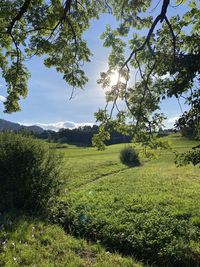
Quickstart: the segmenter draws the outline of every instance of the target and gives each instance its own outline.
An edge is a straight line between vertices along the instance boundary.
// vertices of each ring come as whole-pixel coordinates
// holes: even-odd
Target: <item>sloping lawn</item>
[[[134,256],[138,259],[161,266],[171,266],[175,265],[186,266],[196,266],[200,261],[200,207],[199,203],[200,195],[200,168],[191,166],[177,168],[174,163],[174,153],[170,150],[163,151],[159,159],[149,162],[143,162],[142,167],[128,168],[119,163],[118,153],[124,145],[114,145],[101,152],[91,148],[83,149],[77,148],[66,150],[66,166],[69,171],[66,177],[66,189],[62,197],[63,205],[57,216],[58,220],[66,229],[70,230],[76,235],[97,241],[98,240],[112,251],[117,250],[126,254]],[[169,137],[173,150],[183,151],[195,145],[194,141],[185,140],[177,135]]]
[[[106,150],[101,152],[93,148],[84,148],[69,146],[58,149],[64,152],[65,160],[65,177],[62,194],[57,205],[51,210],[51,224],[46,222],[25,216],[21,216],[14,214],[0,214],[0,266],[10,267],[17,266],[47,267],[51,266],[66,267],[109,267],[166,266],[200,266],[200,171],[199,167],[188,166],[177,168],[174,163],[174,150],[182,152],[197,144],[193,141],[184,139],[177,135],[173,135],[169,137],[173,149],[161,151],[161,155],[157,160],[149,161],[142,161],[141,167],[129,168],[121,164],[119,160],[119,152],[126,145],[122,144],[110,146]],[[137,263],[134,258],[141,262]]]
[[[92,245],[81,239],[76,239],[69,235],[65,234],[64,230],[60,227],[55,225],[51,225],[32,218],[24,217],[17,218],[12,215],[5,215],[0,218],[1,227],[0,238],[0,266],[11,267],[21,267],[25,266],[40,267],[56,267],[54,266],[63,267],[110,267],[114,266],[119,267],[141,267],[142,265],[136,263],[132,258],[125,258],[116,253],[112,254],[106,251],[99,245]]]

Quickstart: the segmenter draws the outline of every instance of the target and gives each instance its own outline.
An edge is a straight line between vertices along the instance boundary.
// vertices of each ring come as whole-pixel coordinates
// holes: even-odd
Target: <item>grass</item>
[[[156,263],[160,266],[196,266],[200,261],[200,208],[199,204],[200,192],[200,179],[199,168],[191,166],[177,168],[174,163],[174,155],[172,151],[163,151],[159,159],[149,162],[144,163],[142,167],[128,168],[123,165],[119,162],[119,152],[124,145],[114,145],[107,148],[106,151],[100,152],[92,148],[88,148],[82,149],[78,148],[66,149],[65,153],[67,160],[66,166],[69,171],[66,180],[66,190],[62,197],[62,201],[67,208],[63,213],[59,213],[59,218],[63,226],[67,229],[72,231],[75,235],[84,237],[95,241],[100,240],[110,251],[117,250],[129,255],[134,255],[137,259],[152,263]],[[195,145],[195,141],[185,140],[178,135],[170,136],[170,141],[172,145],[172,150],[177,150],[182,152]]]
[[[116,266],[149,266],[148,264],[159,266],[200,266],[200,208],[199,204],[200,194],[200,176],[199,167],[188,166],[177,168],[174,163],[174,150],[182,152],[197,144],[193,141],[184,139],[178,135],[172,135],[168,138],[172,146],[172,150],[162,150],[159,159],[147,162],[143,161],[142,167],[129,168],[119,162],[119,152],[126,145],[122,144],[109,146],[105,151],[98,151],[94,148],[83,148],[72,146],[58,147],[65,155],[65,179],[62,193],[58,206],[53,208],[51,221],[57,223],[53,225],[25,217],[21,218],[9,219],[7,215],[1,217],[0,252],[0,266],[75,266],[97,266],[101,267]],[[143,263],[137,263],[134,258]],[[88,239],[87,242],[80,238]],[[69,233],[65,233],[63,228]],[[11,220],[12,224],[7,223]]]
[[[25,266],[40,267],[56,267],[54,266],[63,267],[110,267],[114,266],[119,267],[141,267],[143,266],[130,258],[124,257],[116,253],[110,253],[104,249],[99,244],[93,245],[82,239],[76,239],[65,233],[61,227],[55,225],[47,224],[41,221],[26,217],[14,217],[10,215],[1,216],[0,249],[0,266],[9,267],[21,267]]]
[[[119,150],[125,146],[121,144],[119,145],[114,145],[110,147],[104,151],[98,151],[94,148],[86,148],[70,147],[67,149],[59,149],[64,153],[66,160],[66,170],[65,168],[66,176],[66,191],[70,191],[93,181],[97,180],[102,177],[127,169],[127,167],[120,163],[119,158]]]

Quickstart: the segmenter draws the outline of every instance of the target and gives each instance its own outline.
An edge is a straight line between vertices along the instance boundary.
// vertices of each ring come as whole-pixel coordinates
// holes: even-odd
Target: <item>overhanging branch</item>
[[[170,0],[163,0],[163,4],[162,7],[161,12],[155,19],[149,31],[145,40],[141,46],[133,50],[127,59],[122,66],[120,70],[120,71],[127,65],[134,55],[135,54],[140,51],[143,50],[146,45],[150,43],[150,39],[153,32],[159,21],[161,22],[165,19],[167,11],[168,5],[169,7]]]
[[[12,20],[10,24],[7,29],[7,33],[10,34],[12,33],[12,30],[16,22],[20,20],[23,16],[25,12],[26,13],[31,2],[31,0],[26,0],[20,9],[18,13]]]

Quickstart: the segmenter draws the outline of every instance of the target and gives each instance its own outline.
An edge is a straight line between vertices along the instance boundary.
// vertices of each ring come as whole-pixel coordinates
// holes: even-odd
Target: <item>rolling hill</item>
[[[24,129],[31,132],[38,133],[42,133],[43,131],[44,130],[40,127],[35,125],[29,126],[22,125],[18,123],[11,122],[6,120],[0,119],[0,131],[5,130],[14,131],[18,131]]]

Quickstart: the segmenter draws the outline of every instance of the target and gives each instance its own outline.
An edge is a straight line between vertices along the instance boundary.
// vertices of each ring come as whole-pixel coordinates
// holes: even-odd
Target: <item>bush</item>
[[[121,150],[120,155],[120,161],[124,164],[128,166],[134,167],[135,166],[139,166],[140,164],[140,162],[138,154],[134,149],[135,148],[133,148],[129,146],[130,147],[125,147],[125,148]]]
[[[56,151],[50,150],[48,145],[42,141],[39,141],[30,137],[27,137],[17,134],[5,132],[0,134],[0,211],[4,211],[14,209],[19,209],[32,212],[44,212],[58,195],[60,188],[62,169],[61,171],[62,162],[61,158]]]

